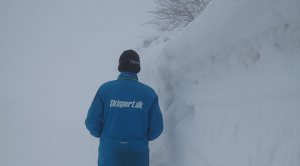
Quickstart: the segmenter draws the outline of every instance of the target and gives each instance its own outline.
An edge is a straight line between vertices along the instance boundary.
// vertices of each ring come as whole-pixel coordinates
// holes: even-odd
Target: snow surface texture
[[[202,14],[185,29],[172,32],[148,39],[137,47],[141,57],[143,71],[140,76],[142,82],[146,82],[156,89],[160,98],[160,104],[163,111],[165,126],[163,134],[158,140],[151,143],[151,166],[300,166],[300,0],[294,0],[213,0]]]

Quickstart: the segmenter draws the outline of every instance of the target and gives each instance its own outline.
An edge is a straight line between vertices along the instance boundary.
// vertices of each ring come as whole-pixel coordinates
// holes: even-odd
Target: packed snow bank
[[[160,97],[160,101],[164,116],[165,126],[163,136],[151,144],[151,166],[166,166],[170,165],[185,166],[216,166],[220,165],[225,166],[296,166],[300,165],[300,46],[300,0],[242,0],[238,1],[230,0],[213,0],[199,18],[198,18],[182,31],[162,35],[148,40],[137,48],[145,65],[140,77],[142,81],[146,82],[155,88]]]

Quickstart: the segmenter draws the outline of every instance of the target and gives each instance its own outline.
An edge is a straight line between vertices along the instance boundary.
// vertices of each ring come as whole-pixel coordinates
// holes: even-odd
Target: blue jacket
[[[98,160],[98,165],[103,166],[149,166],[149,154],[148,141],[151,141],[157,138],[163,131],[163,117],[158,102],[158,97],[154,90],[148,86],[138,82],[138,78],[136,74],[129,72],[122,72],[119,76],[117,80],[105,83],[99,88],[95,97],[89,109],[87,117],[85,121],[85,125],[92,135],[100,139],[99,153]]]

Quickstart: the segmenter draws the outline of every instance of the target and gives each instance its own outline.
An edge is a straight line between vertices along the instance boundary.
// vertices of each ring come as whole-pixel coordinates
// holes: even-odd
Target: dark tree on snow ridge
[[[154,0],[154,1],[157,5],[157,6],[156,10],[150,11],[149,12],[150,14],[154,19],[145,23],[145,24],[149,24],[153,25],[153,27],[160,31],[171,31],[179,27],[185,27],[191,22],[199,15],[200,15],[207,5],[211,0]]]

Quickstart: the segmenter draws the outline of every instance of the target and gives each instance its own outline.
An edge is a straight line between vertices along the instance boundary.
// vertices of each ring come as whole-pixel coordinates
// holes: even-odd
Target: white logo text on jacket
[[[130,108],[129,107],[138,109],[142,109],[143,103],[142,101],[137,101],[139,102],[133,101],[129,101],[131,102],[127,101],[113,100],[111,100],[110,103],[110,107],[126,108]]]

